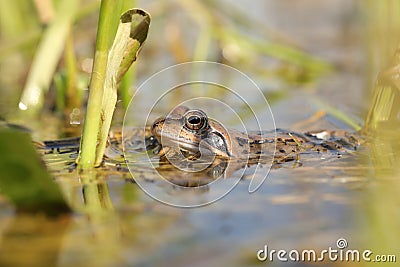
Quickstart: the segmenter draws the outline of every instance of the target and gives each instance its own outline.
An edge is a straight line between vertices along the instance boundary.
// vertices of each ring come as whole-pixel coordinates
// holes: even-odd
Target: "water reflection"
[[[63,251],[63,241],[71,226],[72,218],[66,215],[55,218],[40,214],[33,215],[29,214],[15,214],[10,220],[7,227],[1,231],[2,241],[0,252],[0,266],[56,266]]]
[[[398,139],[399,133],[396,125],[385,127],[380,127],[379,131],[372,136],[367,144],[370,150],[370,156],[363,160],[372,163],[373,171],[364,175],[371,178],[371,183],[364,193],[363,198],[362,213],[359,220],[365,222],[364,227],[365,240],[363,240],[368,247],[374,249],[374,253],[387,254],[393,254],[397,253],[400,246],[399,235],[400,216],[399,211],[400,201],[399,197],[400,193],[400,143]]]
[[[346,237],[351,244],[355,243],[353,231],[360,224],[355,217],[353,209],[357,209],[357,191],[368,193],[368,207],[374,211],[373,216],[380,216],[387,219],[389,215],[382,216],[378,213],[384,203],[389,203],[387,198],[374,197],[376,192],[365,190],[366,180],[364,170],[371,175],[368,163],[363,162],[360,167],[359,158],[363,156],[365,151],[344,155],[340,158],[335,155],[326,154],[324,159],[309,154],[301,155],[302,167],[293,169],[293,161],[278,165],[280,168],[273,169],[265,184],[257,193],[250,195],[247,190],[248,182],[245,175],[236,188],[224,198],[213,204],[200,209],[188,210],[172,208],[149,199],[135,184],[125,181],[131,179],[128,173],[108,167],[84,173],[65,170],[62,174],[58,173],[59,183],[67,194],[69,202],[77,212],[64,228],[61,221],[54,221],[54,225],[44,232],[29,230],[33,241],[47,235],[57,235],[53,241],[46,239],[43,246],[50,250],[49,255],[40,252],[39,247],[31,248],[30,252],[34,253],[37,264],[68,266],[116,266],[139,264],[150,266],[158,265],[175,266],[188,264],[190,254],[190,261],[202,262],[206,259],[212,265],[223,265],[227,263],[238,263],[235,265],[246,265],[254,263],[254,253],[265,244],[278,248],[292,249],[297,248],[325,248],[337,240],[338,235]],[[180,174],[161,159],[158,162],[158,171],[172,180],[178,181],[180,177],[190,178],[195,189],[187,197],[197,194],[207,197],[210,189],[222,190],[223,185],[211,184],[198,190],[200,182],[208,183],[220,174],[220,170],[225,169],[225,162],[221,161],[195,176],[189,177],[186,172]],[[393,156],[398,149],[393,134],[392,143],[377,141],[377,155],[390,151]],[[7,243],[23,243],[15,234],[11,234],[2,234]],[[152,177],[144,168],[136,174],[145,176],[150,184]],[[173,198],[183,193],[176,188],[168,192]],[[386,158],[382,162],[394,162],[400,158]],[[3,257],[9,250],[3,249],[2,259],[9,261],[8,257]],[[396,210],[385,210],[393,215]],[[54,229],[59,227],[60,231],[54,234]],[[382,220],[380,227],[387,227]],[[59,171],[56,161],[53,167]],[[377,156],[370,159],[384,159]],[[61,161],[61,165],[65,167],[65,162]],[[54,154],[47,154],[50,159]],[[377,161],[376,165],[383,165]],[[371,201],[377,204],[372,206]]]

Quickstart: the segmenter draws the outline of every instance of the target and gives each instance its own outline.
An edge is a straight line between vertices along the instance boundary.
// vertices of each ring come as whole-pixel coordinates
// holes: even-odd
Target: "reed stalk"
[[[98,143],[99,125],[100,127],[101,116],[100,116],[103,98],[107,64],[108,60],[108,53],[110,49],[118,26],[116,18],[118,18],[121,12],[122,4],[121,0],[114,1],[112,0],[102,0],[100,10],[98,25],[96,44],[96,49],[94,59],[94,64],[89,89],[89,97],[81,141],[81,147],[78,160],[79,165],[81,169],[89,169],[95,166],[96,150]]]
[[[81,169],[89,169],[101,164],[106,146],[107,138],[117,100],[117,88],[123,77],[131,65],[136,59],[139,51],[147,37],[150,21],[150,16],[142,10],[138,9],[132,9],[122,14],[116,34],[113,20],[120,10],[116,5],[115,1],[103,0],[101,5],[99,25],[94,65],[90,86],[89,101],[82,135],[80,155],[78,158],[78,163]],[[122,2],[118,4],[122,6]]]

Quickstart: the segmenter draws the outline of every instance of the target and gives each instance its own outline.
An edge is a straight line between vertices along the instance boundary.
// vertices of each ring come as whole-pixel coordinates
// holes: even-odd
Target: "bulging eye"
[[[198,110],[191,110],[186,113],[184,117],[185,119],[185,125],[188,129],[196,131],[199,130],[203,129],[207,127],[207,118],[206,114],[202,111]]]

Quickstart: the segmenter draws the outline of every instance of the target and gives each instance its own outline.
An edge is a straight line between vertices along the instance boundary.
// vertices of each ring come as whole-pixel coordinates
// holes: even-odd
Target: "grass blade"
[[[74,15],[79,4],[79,0],[62,0],[59,5],[57,14],[54,20],[45,31],[36,53],[20,100],[19,109],[26,112],[23,114],[36,115],[41,111],[43,104],[44,94],[48,91],[58,62],[62,54],[65,42],[74,19]]]

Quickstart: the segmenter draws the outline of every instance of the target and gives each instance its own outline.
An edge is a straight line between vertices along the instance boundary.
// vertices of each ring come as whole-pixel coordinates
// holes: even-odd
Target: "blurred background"
[[[385,1],[382,5],[371,1],[339,1],[335,2],[306,0],[293,3],[289,1],[194,1],[127,1],[125,3],[126,9],[135,6],[145,9],[152,15],[151,31],[138,61],[125,78],[120,94],[120,106],[125,107],[136,87],[151,75],[164,68],[179,63],[194,60],[208,60],[224,63],[240,69],[254,80],[264,92],[272,107],[279,127],[288,127],[302,119],[308,118],[318,109],[328,103],[334,108],[342,111],[355,123],[361,124],[369,105],[374,80],[378,72],[387,65],[397,45],[398,22],[395,13],[398,9],[396,1]],[[27,107],[19,104],[23,97],[40,98],[37,107],[30,108],[37,119],[39,114],[63,115],[62,121],[66,121],[64,132],[69,132],[71,125],[79,128],[84,112],[83,108],[93,58],[99,5],[99,1],[84,0],[64,1],[60,0],[12,1],[1,0],[0,23],[0,65],[1,71],[0,82],[1,98],[0,115],[11,120],[22,120],[19,112]],[[288,106],[303,111],[294,113]],[[30,125],[38,130],[42,127]],[[77,128],[72,134],[80,133]],[[53,135],[40,137],[57,137]]]

